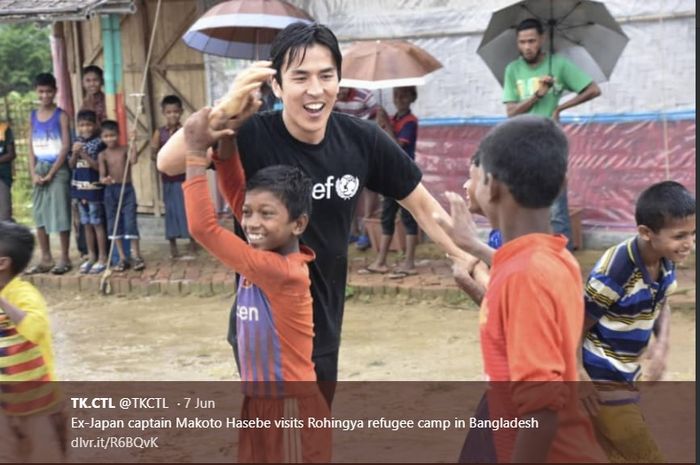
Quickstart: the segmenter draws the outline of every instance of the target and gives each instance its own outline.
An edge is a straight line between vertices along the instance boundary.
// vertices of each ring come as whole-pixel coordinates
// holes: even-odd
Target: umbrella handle
[[[259,28],[255,28],[255,61],[257,61],[261,58],[259,57],[260,53],[259,49],[260,45],[259,40],[260,42],[259,35]]]
[[[550,51],[548,59],[548,72],[549,76],[552,76],[552,56],[554,52],[553,41],[554,43],[554,28],[556,24],[556,20],[554,17],[553,0],[550,0],[550,15],[547,23],[549,27],[549,47]]]
[[[548,21],[549,31],[549,47],[548,66],[548,72],[549,76],[552,76],[552,58],[554,51],[553,42],[554,44],[554,27],[556,24],[556,20],[551,17]]]

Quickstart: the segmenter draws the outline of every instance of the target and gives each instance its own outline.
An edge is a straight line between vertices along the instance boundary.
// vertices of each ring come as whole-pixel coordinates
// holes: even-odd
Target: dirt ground
[[[205,298],[189,297],[122,298],[102,297],[90,300],[49,293],[58,373],[62,380],[183,380],[194,381],[238,379],[230,347],[225,338],[231,296]],[[373,380],[431,381],[482,380],[482,365],[477,329],[478,323],[476,307],[451,305],[442,301],[372,300],[360,298],[349,300],[346,308],[339,378],[350,381]],[[369,388],[359,383],[345,383],[338,387],[333,413],[336,418],[376,417],[407,418],[432,415],[437,418],[470,417],[482,392],[480,385],[468,384],[464,393],[452,384],[443,383],[432,388],[426,383],[374,384]],[[333,461],[369,462],[455,462],[467,431],[454,428],[446,431],[420,430],[401,433],[362,431],[355,433],[333,432]],[[188,433],[184,430],[156,430],[167,447],[156,450],[113,450],[80,458],[92,461],[235,461],[238,435],[225,431]],[[673,314],[673,335],[667,380],[695,380],[695,312],[682,309]],[[678,404],[674,410],[667,405],[653,420],[656,437],[679,427],[678,418],[687,418],[687,407],[694,405],[694,392],[680,395],[677,390],[672,393]],[[683,461],[695,445],[687,427],[660,443],[667,458]],[[235,405],[228,415],[237,416]],[[82,450],[81,453],[95,454],[95,450]]]
[[[59,379],[70,381],[210,381],[238,379],[226,332],[232,294],[209,297],[133,297],[69,295],[65,292],[44,290],[49,303]],[[478,334],[478,311],[469,301],[451,303],[441,299],[417,301],[401,294],[392,299],[361,294],[347,300],[338,378],[349,381],[474,381],[482,379],[482,364]],[[344,383],[338,387],[333,413],[338,418],[354,418],[365,415],[401,418],[434,415],[438,418],[470,417],[481,394],[481,384],[470,383],[465,394],[456,384],[406,383],[373,383],[369,394],[362,383]],[[447,431],[417,430],[396,434],[363,430],[355,433],[333,432],[333,461],[455,462],[467,430],[454,428]],[[238,435],[226,430],[193,434],[185,430],[170,429],[147,434],[160,434],[167,447],[156,450],[80,450],[78,460],[103,461],[235,461]],[[666,379],[679,381],[694,381],[696,377],[695,273],[694,266],[679,270],[682,292],[672,298],[672,343]],[[686,455],[694,452],[694,420],[677,435],[678,418],[688,418],[687,408],[695,404],[694,393],[672,391],[675,407],[665,404],[661,412],[652,412],[654,433],[669,461],[688,461]],[[589,268],[599,252],[578,254],[583,268]],[[435,405],[434,396],[453,400]],[[229,413],[235,417],[238,406]],[[671,389],[675,383],[663,383]]]
[[[231,349],[225,338],[231,301],[231,295],[206,298],[190,297],[151,297],[129,298],[68,296],[48,291],[58,374],[64,380],[237,380]],[[361,297],[347,302],[344,322],[339,377],[343,380],[481,380],[482,366],[478,335],[477,311],[473,305],[450,305],[442,301],[374,300]],[[667,378],[674,380],[695,380],[695,312],[685,307],[674,312],[672,322],[672,343]]]
[[[57,290],[43,289],[49,304],[59,378],[66,380],[238,380],[231,347],[226,340],[229,312],[233,294],[204,298],[193,296],[180,297],[158,296],[140,297],[68,294]],[[361,294],[349,299],[346,304],[338,378],[352,381],[383,380],[480,380],[482,373],[476,306],[468,300],[456,303],[438,299],[417,301],[401,294],[392,299]],[[673,380],[695,380],[696,331],[695,327],[695,254],[688,262],[677,269],[679,291],[672,296],[672,341],[667,378]],[[575,253],[585,276],[602,252],[587,250]],[[417,260],[424,261],[441,259],[445,256],[431,243],[418,247]],[[165,244],[145,243],[146,259],[168,253]],[[373,251],[359,252],[350,247],[350,262],[355,263],[372,259]],[[401,258],[392,252],[389,263],[397,262]],[[371,276],[380,285],[381,275]],[[354,268],[348,280],[353,280]]]

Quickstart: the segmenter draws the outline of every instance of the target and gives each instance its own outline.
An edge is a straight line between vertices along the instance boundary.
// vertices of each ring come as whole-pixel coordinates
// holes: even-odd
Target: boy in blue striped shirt
[[[669,317],[670,311],[666,297],[676,289],[675,264],[684,261],[694,249],[696,228],[695,223],[696,198],[684,187],[675,181],[664,181],[647,188],[638,199],[635,212],[638,234],[606,251],[591,271],[585,287],[586,317],[582,347],[583,371],[580,379],[594,381],[596,396],[583,401],[594,416],[594,421],[601,444],[612,461],[664,461],[662,456],[645,423],[638,404],[639,396],[636,381],[656,381],[662,378],[668,352]],[[649,360],[642,373],[642,359]],[[654,343],[650,344],[652,333],[655,337]]]

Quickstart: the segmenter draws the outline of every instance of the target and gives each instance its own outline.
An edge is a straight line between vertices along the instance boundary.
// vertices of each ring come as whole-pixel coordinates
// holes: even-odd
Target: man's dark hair
[[[160,104],[162,110],[163,109],[164,109],[166,105],[176,105],[180,107],[182,110],[183,106],[182,100],[177,96],[175,95],[166,95],[162,100]]]
[[[92,73],[97,75],[102,83],[104,83],[103,70],[98,66],[94,65],[90,65],[85,67],[82,69],[82,74],[83,78],[86,74]]]
[[[11,258],[11,273],[13,277],[23,272],[29,263],[32,257],[35,245],[35,240],[33,235],[30,230],[26,226],[8,221],[0,221],[0,256],[6,256]]]
[[[34,83],[34,87],[43,86],[51,87],[55,90],[57,86],[55,77],[50,73],[39,73],[35,78]]]
[[[269,192],[276,196],[285,206],[289,213],[290,220],[296,220],[303,214],[311,215],[312,204],[312,183],[309,177],[298,168],[286,165],[274,165],[262,169],[256,172],[246,184],[246,193],[257,190]]]
[[[80,110],[77,115],[76,119],[78,122],[83,121],[88,121],[97,124],[97,116],[95,112],[91,110]]]
[[[524,30],[532,29],[536,29],[539,35],[543,35],[544,29],[542,24],[539,19],[533,18],[527,18],[519,23],[516,28],[516,34]]]
[[[642,225],[646,226],[654,232],[659,232],[666,224],[669,219],[682,219],[696,214],[696,202],[695,198],[684,186],[677,182],[673,181],[664,181],[655,184],[644,190],[636,202],[635,213],[635,219],[638,226]]]
[[[551,119],[533,115],[519,115],[496,126],[488,133],[479,145],[479,162],[483,167],[485,173],[491,173],[493,177],[506,185],[518,204],[526,208],[545,208],[551,205],[561,190],[566,173],[568,154],[568,143],[565,134]]]
[[[108,130],[116,132],[118,135],[119,131],[119,126],[117,122],[113,120],[103,120],[101,124],[101,129],[104,130]]]
[[[277,71],[275,78],[280,86],[282,85],[282,67],[286,60],[286,68],[296,61],[303,61],[308,47],[317,44],[327,47],[331,52],[337,72],[339,81],[341,77],[342,57],[336,36],[328,27],[317,23],[308,24],[300,22],[296,22],[289,25],[278,33],[271,46],[271,55],[272,67]]]

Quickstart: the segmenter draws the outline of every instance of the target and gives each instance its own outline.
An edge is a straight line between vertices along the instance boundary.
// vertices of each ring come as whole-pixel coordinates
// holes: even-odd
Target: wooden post
[[[149,140],[156,128],[156,117],[155,112],[158,107],[157,102],[155,102],[153,92],[152,75],[148,69],[143,72],[149,71],[147,75],[144,100],[144,107],[147,117],[148,136]],[[152,186],[153,204],[153,213],[155,217],[159,217],[164,214],[160,178],[155,163],[151,161],[150,166],[150,181]],[[148,46],[150,39],[152,22],[149,21],[147,0],[141,0],[141,8],[138,10],[142,12],[142,23],[144,51],[144,66],[146,57],[148,53]],[[148,144],[148,155],[147,160],[151,160],[150,153],[150,144]],[[141,115],[136,115],[137,119]]]
[[[82,77],[83,57],[81,52],[82,46],[81,40],[80,27],[76,21],[71,22],[73,53],[74,57],[73,62],[75,68],[74,71],[74,82],[73,87],[79,89],[75,92],[73,92],[73,97],[74,109],[80,109],[83,100]]]

